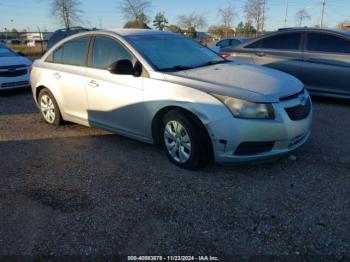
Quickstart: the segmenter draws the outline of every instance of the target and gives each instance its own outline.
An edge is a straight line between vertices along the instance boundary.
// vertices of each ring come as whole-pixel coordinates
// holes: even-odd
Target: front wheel
[[[198,120],[191,116],[178,111],[170,111],[164,116],[161,128],[161,139],[164,151],[171,162],[180,167],[188,169],[195,169],[204,166],[210,158],[210,148],[211,142],[203,126],[201,126]]]

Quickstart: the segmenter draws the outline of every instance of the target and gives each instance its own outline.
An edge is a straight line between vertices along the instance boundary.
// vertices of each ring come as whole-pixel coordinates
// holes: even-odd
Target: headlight
[[[213,95],[229,108],[232,113],[234,117],[240,118],[255,119],[273,119],[275,118],[274,111],[272,104],[256,103],[243,100],[231,97],[213,94],[211,95]]]

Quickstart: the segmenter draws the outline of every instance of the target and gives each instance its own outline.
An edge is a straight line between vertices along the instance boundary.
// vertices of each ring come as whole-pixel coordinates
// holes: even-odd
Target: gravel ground
[[[40,119],[29,92],[0,93],[0,255],[210,255],[222,258],[234,255],[330,255],[341,258],[350,254],[350,104],[345,101],[325,99],[314,99],[314,118],[313,133],[310,141],[292,155],[265,164],[230,166],[212,165],[200,171],[194,172],[182,170],[169,163],[163,153],[155,147],[95,129],[69,124],[56,128],[46,124]]]

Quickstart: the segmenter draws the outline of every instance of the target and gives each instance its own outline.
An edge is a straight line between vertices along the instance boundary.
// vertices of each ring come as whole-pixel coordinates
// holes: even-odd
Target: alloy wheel
[[[44,118],[47,122],[51,124],[54,123],[56,117],[56,113],[55,106],[51,98],[46,94],[45,94],[41,97],[40,101],[40,105],[42,114]]]
[[[191,155],[191,140],[186,129],[180,122],[176,121],[169,121],[166,125],[164,131],[164,140],[166,148],[171,157],[178,163],[184,163],[188,161]]]

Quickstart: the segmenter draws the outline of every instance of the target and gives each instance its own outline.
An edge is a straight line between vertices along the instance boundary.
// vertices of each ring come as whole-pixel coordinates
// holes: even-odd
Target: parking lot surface
[[[0,255],[209,255],[221,257],[235,255],[335,255],[339,258],[350,254],[350,104],[346,101],[326,99],[314,99],[314,121],[311,138],[301,149],[286,157],[265,163],[230,166],[213,165],[196,172],[182,170],[169,163],[164,154],[156,147],[131,140],[99,130],[68,123],[59,127],[53,127],[44,123],[35,107],[30,92],[0,93]]]

